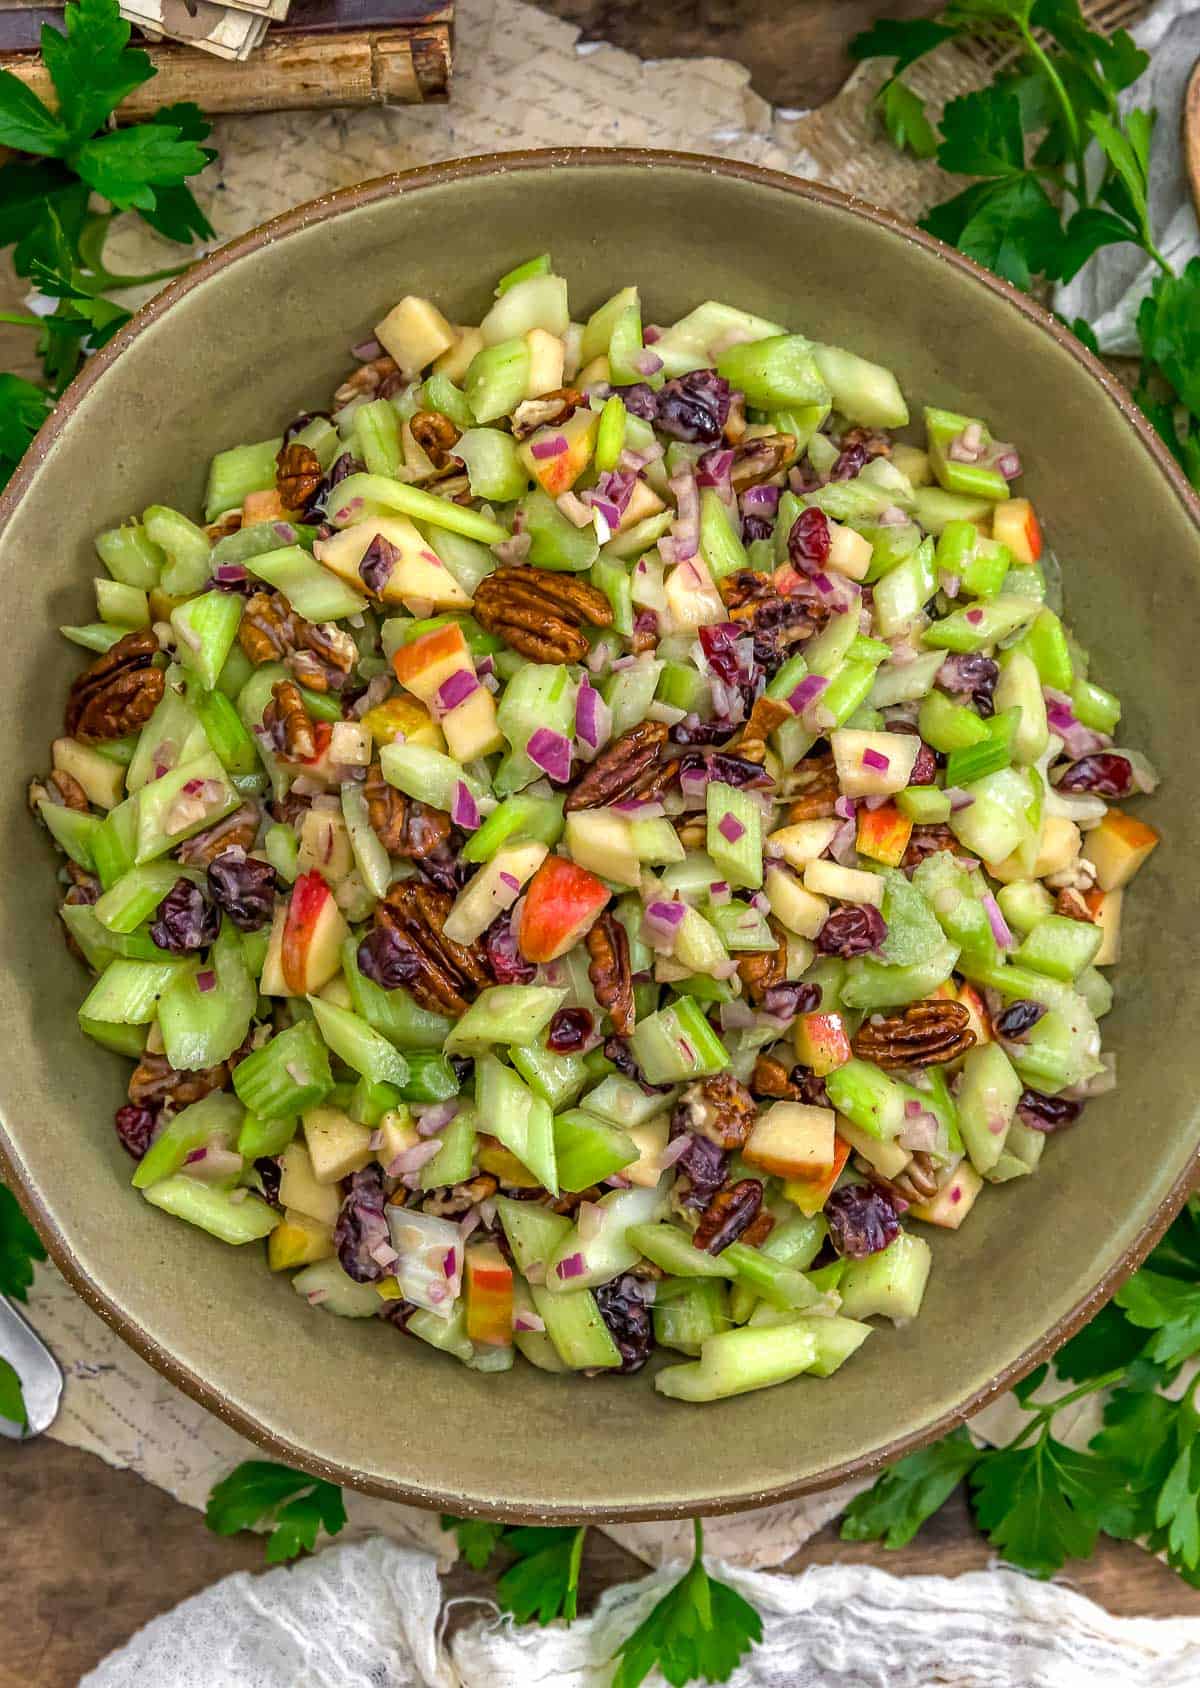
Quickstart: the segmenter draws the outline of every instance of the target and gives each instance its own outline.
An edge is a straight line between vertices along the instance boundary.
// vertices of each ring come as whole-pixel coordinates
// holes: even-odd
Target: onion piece
[[[571,757],[571,740],[552,729],[543,727],[536,730],[530,738],[526,746],[526,753],[530,761],[553,780],[559,783],[565,783],[570,779]]]

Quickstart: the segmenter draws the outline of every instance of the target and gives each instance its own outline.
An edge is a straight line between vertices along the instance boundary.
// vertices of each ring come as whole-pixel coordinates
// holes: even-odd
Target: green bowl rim
[[[740,161],[684,152],[633,148],[566,147],[471,156],[392,173],[312,199],[236,237],[209,254],[140,308],[126,326],[86,364],[47,419],[0,499],[0,537],[46,456],[82,400],[126,347],[184,296],[232,263],[304,229],[353,209],[454,181],[551,168],[660,167],[729,177],[781,191],[875,225],[922,250],[1003,300],[1077,360],[1140,440],[1200,533],[1200,498],[1127,391],[1060,321],[1028,296],[894,213],[825,185]],[[984,1386],[937,1419],[866,1454],[793,1483],[737,1496],[615,1508],[547,1505],[537,1517],[556,1523],[594,1523],[716,1515],[779,1503],[867,1476],[952,1430],[1026,1375],[1091,1318],[1144,1259],[1180,1210],[1200,1171],[1200,1144],[1190,1163],[1132,1243],[1074,1308]],[[462,1497],[404,1482],[376,1479],[325,1459],[267,1431],[222,1396],[219,1389],[180,1363],[87,1278],[49,1209],[25,1182],[0,1114],[0,1171],[35,1226],[53,1262],[84,1301],[148,1363],[193,1399],[268,1453],[311,1475],[392,1501],[519,1522],[531,1514],[510,1508],[468,1505]]]

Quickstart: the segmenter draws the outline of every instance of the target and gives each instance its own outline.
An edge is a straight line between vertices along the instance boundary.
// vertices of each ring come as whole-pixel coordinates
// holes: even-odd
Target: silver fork
[[[20,1378],[28,1422],[25,1429],[0,1415],[0,1435],[17,1441],[43,1433],[53,1421],[58,1411],[63,1387],[63,1375],[56,1360],[22,1315],[5,1297],[0,1296],[0,1357],[8,1361]]]

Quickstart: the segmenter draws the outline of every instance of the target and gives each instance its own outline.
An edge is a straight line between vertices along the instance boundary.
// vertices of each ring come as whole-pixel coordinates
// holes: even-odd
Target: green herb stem
[[[0,312],[0,323],[8,325],[38,329],[43,328],[43,319],[36,316],[16,313]]]
[[[1078,204],[1082,209],[1091,203],[1087,184],[1083,145],[1076,114],[1068,93],[1050,57],[1042,47],[1029,25],[1022,20],[1017,23],[1022,39],[1031,57],[1037,62],[1053,90],[1063,115],[1075,169],[1075,196]]]

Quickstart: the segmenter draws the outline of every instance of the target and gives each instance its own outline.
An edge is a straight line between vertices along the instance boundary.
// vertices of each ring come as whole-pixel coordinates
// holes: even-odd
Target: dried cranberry
[[[1018,1116],[1028,1127],[1048,1134],[1064,1128],[1074,1123],[1082,1111],[1083,1103],[1062,1097],[1050,1096],[1028,1089],[1022,1093],[1017,1110]]]
[[[728,686],[737,686],[744,677],[735,645],[741,630],[735,622],[715,624],[698,628],[698,637],[709,667],[716,676]]]
[[[399,1330],[406,1333],[408,1322],[418,1309],[416,1304],[403,1299],[390,1299],[381,1302],[378,1316],[394,1326]]]
[[[929,745],[922,741],[908,782],[910,786],[929,786],[935,783],[937,768],[937,760],[934,752]]]
[[[127,1103],[116,1111],[114,1122],[117,1134],[122,1145],[133,1158],[140,1160],[148,1150],[154,1135],[158,1117],[158,1109],[131,1103]]]
[[[359,1282],[374,1282],[386,1276],[389,1269],[378,1262],[372,1251],[390,1243],[390,1234],[385,1211],[385,1194],[382,1170],[374,1164],[354,1173],[349,1180],[349,1189],[342,1202],[334,1230],[334,1244],[340,1264],[349,1276]]]
[[[821,987],[810,982],[788,982],[769,987],[764,994],[762,1004],[767,1013],[778,1018],[792,1018],[799,1014],[811,1012],[817,1008],[821,999]]]
[[[878,909],[869,904],[850,904],[835,910],[828,916],[816,939],[818,953],[846,958],[875,951],[887,936],[887,926]]]
[[[992,659],[977,653],[956,653],[947,657],[938,670],[936,678],[938,685],[948,692],[970,695],[980,715],[986,719],[994,714],[994,691],[999,675],[998,665]]]
[[[656,421],[658,412],[657,395],[646,383],[635,383],[621,388],[621,398],[627,413],[652,423]]]
[[[359,576],[370,591],[380,597],[384,587],[390,578],[400,554],[398,547],[378,533],[371,541],[358,566]]]
[[[707,779],[744,789],[770,789],[774,784],[772,777],[763,766],[731,752],[702,752],[690,751],[680,759],[679,774],[703,772]]]
[[[827,562],[831,548],[831,535],[828,520],[824,512],[816,508],[807,508],[798,515],[789,532],[787,546],[789,559],[800,572],[812,573],[821,570]]]
[[[574,1053],[581,1049],[591,1036],[593,1027],[593,1016],[588,1010],[581,1008],[564,1008],[555,1012],[551,1019],[547,1036],[547,1046],[553,1053],[564,1055]]]
[[[182,955],[205,948],[215,940],[220,926],[220,911],[201,889],[186,878],[180,878],[157,906],[155,922],[150,926],[150,937],[159,948],[175,955]]]
[[[637,1083],[647,1095],[665,1093],[673,1088],[671,1084],[653,1085],[647,1082],[636,1061],[625,1038],[614,1035],[606,1039],[603,1045],[603,1054],[622,1075]],[[646,975],[634,975],[634,984],[645,982]]]
[[[747,544],[752,542],[771,538],[774,530],[774,521],[770,518],[752,513],[742,517],[742,539]]]
[[[829,1107],[830,1103],[824,1077],[817,1075],[808,1067],[798,1064],[790,1071],[789,1078],[799,1093],[797,1100],[810,1106]]]
[[[671,728],[672,741],[678,746],[699,746],[716,744],[728,738],[733,728],[727,720],[715,719],[703,721],[696,714],[690,714]]]
[[[740,1238],[749,1228],[762,1210],[763,1184],[756,1178],[745,1178],[718,1190],[704,1211],[693,1237],[694,1247],[715,1256]]]
[[[900,1225],[896,1209],[886,1194],[873,1185],[848,1185],[833,1192],[827,1201],[824,1210],[830,1229],[831,1241],[840,1256],[854,1258],[861,1258],[885,1249],[899,1235]]]
[[[868,461],[868,455],[863,445],[859,443],[852,443],[841,451],[834,464],[829,477],[830,481],[837,482],[849,480],[858,476]]]
[[[676,1109],[670,1128],[671,1140],[683,1133],[690,1137],[689,1147],[675,1163],[676,1169],[688,1179],[688,1188],[679,1190],[679,1202],[685,1208],[704,1210],[724,1182],[729,1162],[729,1155],[709,1139],[688,1131],[688,1111],[681,1107]]]
[[[598,1309],[621,1355],[620,1373],[629,1374],[639,1371],[647,1362],[653,1346],[653,1337],[650,1310],[642,1298],[639,1281],[631,1276],[625,1275],[595,1288],[594,1294]]]
[[[457,849],[448,842],[440,845],[437,849],[418,859],[415,864],[421,875],[437,888],[455,895],[464,885],[472,870],[470,864],[461,863]]]
[[[274,1157],[265,1156],[255,1160],[254,1164],[255,1170],[258,1174],[265,1199],[273,1206],[281,1209],[280,1192],[282,1169],[279,1160]]]
[[[449,1055],[447,1059],[455,1075],[460,1092],[466,1087],[474,1072],[474,1058],[458,1055]]]
[[[1133,768],[1127,758],[1114,753],[1101,752],[1085,756],[1071,764],[1055,781],[1058,790],[1065,792],[1084,792],[1107,798],[1125,798],[1134,790]]]
[[[357,965],[363,976],[383,989],[389,990],[406,987],[416,979],[422,970],[422,963],[414,950],[398,938],[389,927],[377,926],[370,931],[360,944],[357,953]]]
[[[484,937],[484,945],[488,963],[497,984],[528,984],[536,977],[537,968],[520,953],[509,917],[505,916],[493,924]]]
[[[342,481],[352,474],[364,472],[366,464],[348,452],[344,452],[335,461],[325,475],[314,497],[310,502],[308,508],[308,515],[324,514],[330,492]]]
[[[276,872],[270,863],[231,850],[220,853],[207,867],[208,890],[218,908],[228,915],[233,924],[241,931],[248,932],[259,930],[272,920],[276,885]]]
[[[720,439],[729,414],[731,395],[730,385],[711,368],[694,371],[669,381],[656,393],[655,420],[661,432],[685,442],[712,444]]]
[[[1018,999],[998,1014],[994,1021],[994,1028],[1000,1037],[1009,1040],[1019,1039],[1033,1027],[1047,1012],[1043,1004],[1027,999]]]

